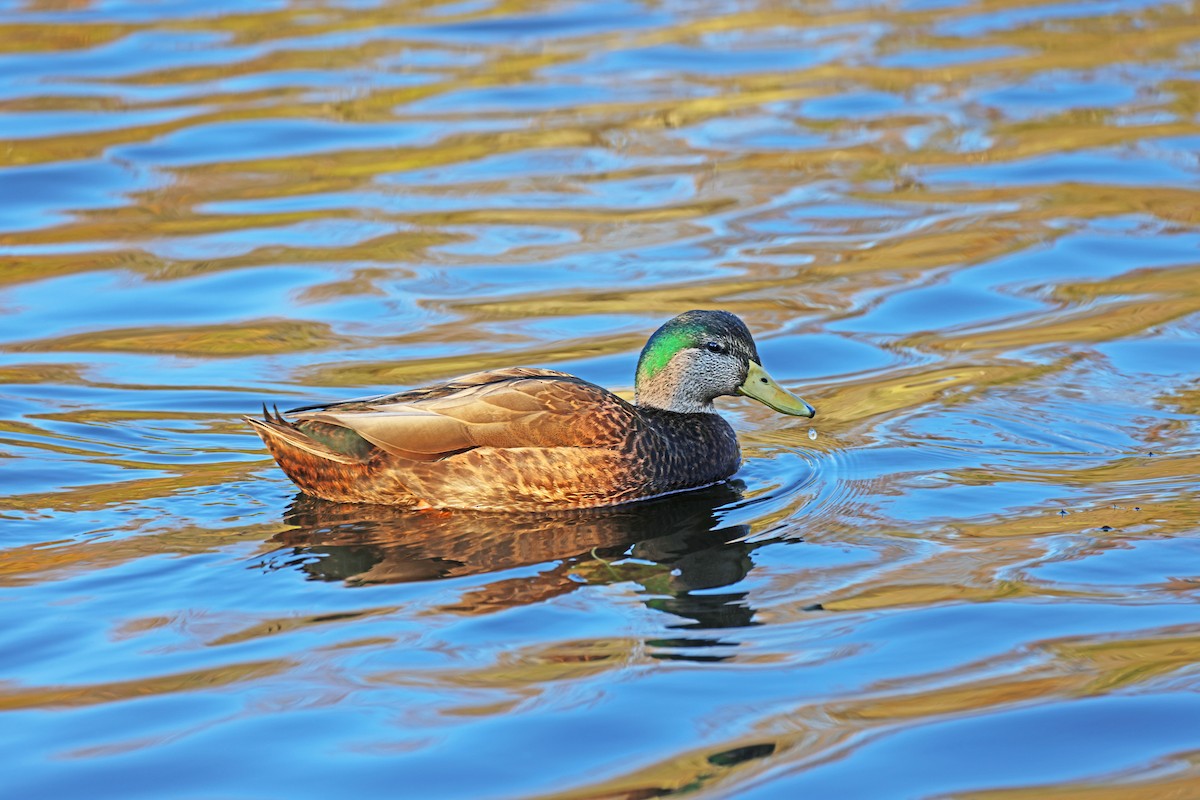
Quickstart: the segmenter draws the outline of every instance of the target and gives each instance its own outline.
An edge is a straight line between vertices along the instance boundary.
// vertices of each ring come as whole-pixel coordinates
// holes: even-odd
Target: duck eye
[[[705,344],[706,349],[714,353],[720,353],[724,352],[725,348],[719,343],[714,341],[710,341]]]

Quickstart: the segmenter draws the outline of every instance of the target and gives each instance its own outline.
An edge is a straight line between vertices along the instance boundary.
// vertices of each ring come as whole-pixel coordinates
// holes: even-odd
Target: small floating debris
[[[817,433],[815,428],[810,427],[808,431],[808,438],[811,440],[817,440]]]

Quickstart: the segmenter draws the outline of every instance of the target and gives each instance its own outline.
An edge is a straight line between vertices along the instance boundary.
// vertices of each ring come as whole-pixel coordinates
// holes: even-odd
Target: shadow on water
[[[508,514],[461,511],[407,511],[384,506],[329,503],[300,493],[283,515],[284,522],[295,527],[272,537],[281,548],[266,557],[266,569],[297,569],[312,579],[343,582],[352,586],[403,583],[496,573],[542,563],[548,567],[536,574],[502,578],[467,594],[452,610],[463,614],[479,614],[540,601],[587,586],[631,582],[641,585],[648,606],[685,618],[684,628],[728,628],[752,624],[753,610],[743,604],[745,592],[713,593],[709,591],[738,583],[752,569],[751,550],[760,545],[737,541],[749,533],[749,525],[723,523],[721,509],[742,499],[743,484],[736,482],[667,498],[606,509]]]

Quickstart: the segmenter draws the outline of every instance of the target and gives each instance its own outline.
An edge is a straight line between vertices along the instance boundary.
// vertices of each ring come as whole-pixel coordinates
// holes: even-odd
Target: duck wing
[[[619,449],[642,428],[637,408],[601,387],[560,371],[513,368],[474,373],[440,384],[393,394],[295,410],[294,418],[302,422],[322,423],[348,429],[391,455],[418,461],[435,461],[478,448],[529,448],[570,447]]]
[[[436,384],[385,394],[296,407],[283,412],[289,415],[297,414],[301,412],[334,410],[345,411],[367,411],[383,405],[444,397],[464,390],[497,382],[507,378],[538,377],[580,380],[569,373],[553,370],[524,367],[516,367],[483,371],[467,374]]]

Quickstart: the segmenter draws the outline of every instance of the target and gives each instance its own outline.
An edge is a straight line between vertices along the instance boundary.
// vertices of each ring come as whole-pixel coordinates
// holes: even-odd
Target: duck
[[[245,417],[284,473],[305,493],[326,501],[386,505],[416,509],[463,509],[517,512],[614,506],[711,486],[728,480],[742,465],[737,435],[713,404],[719,396],[747,396],[784,415],[813,418],[813,406],[777,383],[764,369],[754,340],[743,320],[726,310],[690,310],[667,321],[649,337],[637,360],[633,403],[591,382],[562,371],[516,366],[477,372],[435,384],[394,393],[271,412],[264,405],[262,418]]]

